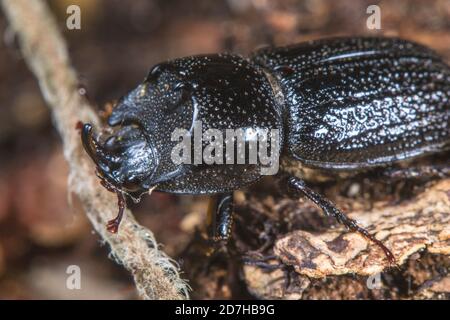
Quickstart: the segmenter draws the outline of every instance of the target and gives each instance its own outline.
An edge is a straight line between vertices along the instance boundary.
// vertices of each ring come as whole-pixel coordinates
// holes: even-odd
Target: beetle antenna
[[[116,194],[117,195],[119,211],[117,215],[114,219],[109,220],[106,227],[109,232],[113,233],[117,233],[119,227],[122,220],[124,211],[125,209],[126,203],[123,191],[118,188],[109,182],[97,169],[95,174],[99,177],[101,185],[107,189],[107,190]]]
[[[125,203],[125,198],[123,194],[120,190],[117,189],[116,192],[118,200],[118,203],[119,211],[117,215],[114,219],[108,221],[107,226],[107,230],[112,233],[117,233],[119,227],[122,220],[126,202]]]

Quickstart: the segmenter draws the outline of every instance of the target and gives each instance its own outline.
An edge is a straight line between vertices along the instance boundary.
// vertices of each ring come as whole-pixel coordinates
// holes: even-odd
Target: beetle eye
[[[182,106],[186,103],[185,102],[189,100],[191,95],[191,86],[185,83],[181,82],[179,82],[173,87],[174,99],[170,101],[169,105],[166,110],[167,113],[171,113],[176,111]]]
[[[191,86],[190,86],[185,83],[179,82],[181,83],[176,84],[174,88],[174,90],[180,92],[179,99],[179,103],[184,102],[189,99],[189,97],[191,93]]]

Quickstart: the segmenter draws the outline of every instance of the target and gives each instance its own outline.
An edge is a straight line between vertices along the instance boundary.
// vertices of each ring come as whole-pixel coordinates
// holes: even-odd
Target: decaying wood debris
[[[374,202],[371,210],[364,210],[364,201],[355,199],[351,205],[348,199],[339,199],[338,203],[342,206],[346,206],[350,216],[358,221],[391,249],[397,259],[398,267],[389,266],[383,252],[358,234],[348,232],[341,227],[325,230],[313,226],[311,230],[294,230],[278,236],[274,239],[270,259],[266,262],[243,266],[244,276],[250,292],[259,297],[289,299],[300,298],[416,298],[420,296],[424,298],[449,298],[450,291],[448,271],[450,267],[450,179],[427,183],[420,192],[405,200],[388,199]],[[274,209],[279,212],[314,212],[320,215],[319,211],[306,201],[285,200],[280,204],[272,206],[273,199],[267,198],[257,210]],[[253,205],[251,200],[243,205],[249,210]],[[409,283],[399,283],[395,281],[408,279]],[[265,255],[257,254],[254,260],[259,256],[260,261]],[[271,265],[276,269],[272,272]]]
[[[269,299],[429,299],[446,299],[450,297],[449,275],[450,267],[450,178],[427,181],[390,181],[369,175],[315,186],[324,192],[353,218],[357,220],[390,248],[396,257],[398,266],[390,266],[381,249],[374,245],[358,234],[350,232],[340,226],[331,218],[324,217],[320,209],[306,199],[289,199],[270,181],[264,181],[253,189],[234,194],[238,201],[233,244],[226,251],[209,258],[208,266],[186,261],[191,277],[198,279],[193,283],[194,289],[199,280],[203,285],[201,295],[213,297],[228,297],[234,295],[245,287],[250,297]],[[201,250],[201,237],[197,237],[189,251],[190,255]]]

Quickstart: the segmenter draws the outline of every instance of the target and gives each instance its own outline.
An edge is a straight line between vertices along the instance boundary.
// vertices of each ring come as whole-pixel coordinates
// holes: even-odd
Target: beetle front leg
[[[300,193],[304,195],[320,207],[326,215],[333,216],[337,221],[345,226],[351,231],[359,233],[369,240],[373,242],[382,249],[388,260],[391,265],[395,265],[396,261],[392,252],[379,240],[372,235],[365,229],[358,225],[356,221],[348,217],[333,204],[332,202],[305,185],[304,181],[296,177],[289,177],[287,182],[288,186],[288,191],[296,196]]]
[[[208,225],[208,237],[216,244],[226,244],[229,239],[233,222],[233,193],[227,193],[213,196],[210,202],[208,210],[207,227]]]

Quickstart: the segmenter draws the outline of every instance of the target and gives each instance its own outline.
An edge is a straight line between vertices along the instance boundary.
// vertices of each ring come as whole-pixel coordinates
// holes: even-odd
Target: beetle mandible
[[[115,128],[105,139],[94,135],[91,124],[84,124],[82,131],[82,144],[97,166],[97,172],[104,186],[118,195],[119,215],[106,226],[112,232],[117,232],[125,205],[125,196],[155,189],[160,191],[183,194],[210,194],[216,196],[214,214],[208,223],[211,237],[215,242],[226,242],[229,237],[233,219],[233,191],[253,183],[261,177],[262,163],[229,164],[225,161],[211,164],[174,163],[170,155],[178,142],[170,136],[178,128],[185,128],[190,135],[195,122],[201,120],[203,133],[211,128],[222,130],[237,128],[276,129],[280,134],[279,149],[271,149],[288,165],[282,166],[279,174],[292,194],[305,196],[352,231],[358,232],[381,247],[391,263],[395,262],[394,256],[386,246],[336,207],[333,203],[306,185],[307,178],[288,174],[294,169],[306,168],[323,173],[358,172],[448,150],[450,146],[450,67],[430,49],[412,42],[395,38],[371,37],[342,37],[314,41],[283,47],[269,47],[258,50],[248,58],[232,54],[214,54],[185,57],[156,65],[139,86],[119,100],[108,119],[108,125]],[[244,136],[244,145],[249,145],[254,137]]]

